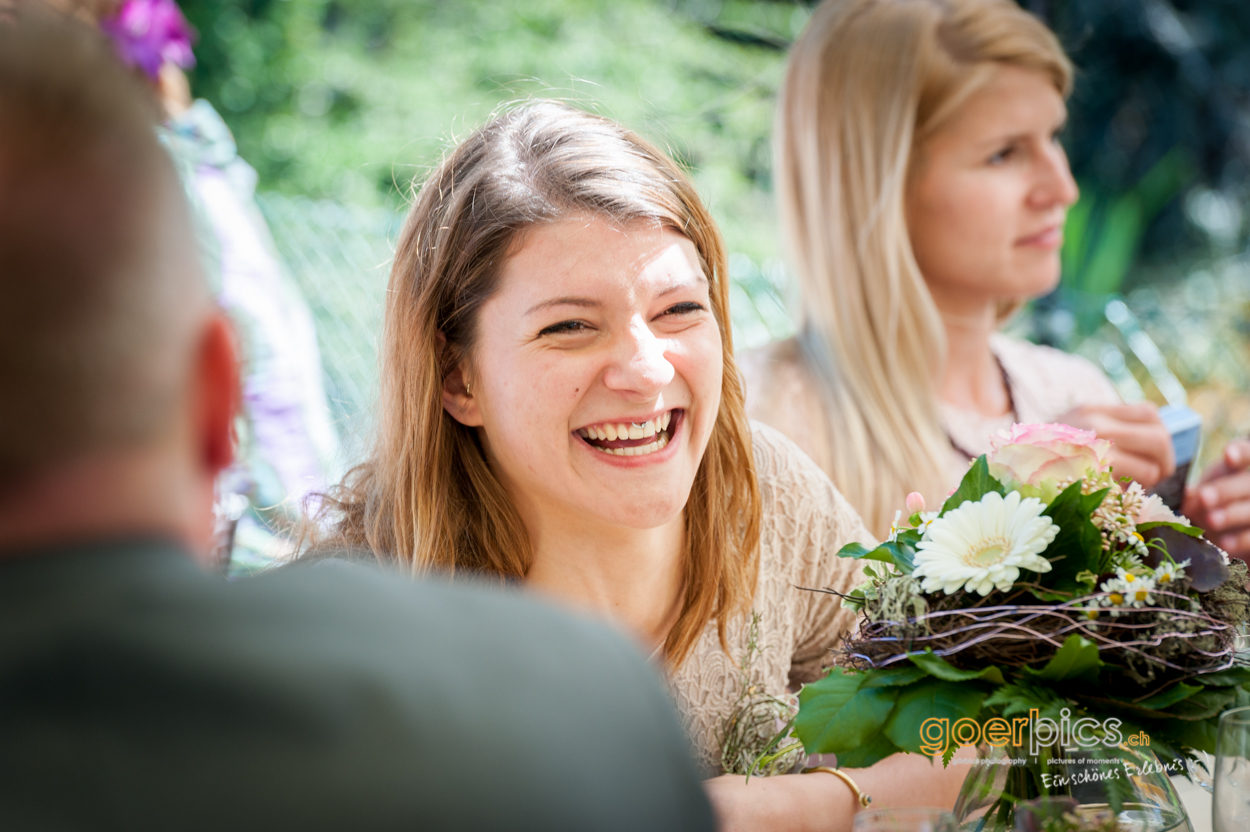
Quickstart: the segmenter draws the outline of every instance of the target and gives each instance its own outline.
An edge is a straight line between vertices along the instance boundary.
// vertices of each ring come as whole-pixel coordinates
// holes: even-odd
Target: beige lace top
[[[759,574],[753,609],[760,616],[756,641],[760,650],[751,663],[751,683],[764,692],[780,695],[820,676],[822,668],[832,663],[830,651],[853,626],[854,617],[834,595],[806,591],[798,587],[832,588],[844,594],[863,581],[860,562],[837,557],[837,550],[853,541],[869,544],[873,542],[859,517],[820,469],[789,440],[771,428],[757,424],[753,426],[753,443],[763,508],[759,554]],[[747,653],[750,616],[731,622],[726,629],[730,655],[721,650],[714,622],[710,623],[688,658],[670,677],[671,689],[697,753],[709,772],[720,772],[721,727],[736,703],[743,682],[738,664]]]
[[[998,334],[991,338],[990,346],[1010,383],[1015,412],[992,418],[944,404],[940,405],[940,417],[953,445],[947,463],[949,488],[958,484],[969,464],[968,454],[979,455],[989,451],[989,438],[998,430],[1014,423],[1050,423],[1077,406],[1120,403],[1120,398],[1108,378],[1094,364],[1081,357]],[[825,473],[832,473],[836,428],[825,418],[815,383],[802,357],[796,339],[789,339],[740,355],[737,360],[746,382],[748,415],[778,429],[811,456]]]

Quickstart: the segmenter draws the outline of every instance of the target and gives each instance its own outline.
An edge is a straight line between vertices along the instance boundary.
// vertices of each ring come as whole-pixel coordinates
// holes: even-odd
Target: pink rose
[[[990,474],[1009,488],[1020,491],[1026,496],[1036,496],[1049,503],[1059,492],[1058,484],[1108,471],[1107,455],[1113,445],[1109,440],[1099,439],[1095,433],[1060,424],[1015,424],[1009,429],[999,431],[990,441],[991,450],[987,457]]]

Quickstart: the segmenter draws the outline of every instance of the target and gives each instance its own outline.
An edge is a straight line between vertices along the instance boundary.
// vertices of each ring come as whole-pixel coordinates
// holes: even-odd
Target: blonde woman
[[[642,139],[610,122],[551,102],[531,104],[495,119],[455,149],[421,189],[399,240],[387,300],[380,427],[371,460],[351,474],[328,504],[338,520],[324,547],[366,548],[411,570],[494,576],[618,622],[666,671],[696,751],[712,775],[722,769],[721,727],[739,701],[745,672],[757,692],[782,697],[797,684],[816,678],[853,616],[833,598],[796,587],[849,589],[861,579],[856,566],[833,555],[842,544],[869,538],[860,520],[824,475],[785,438],[747,423],[729,332],[725,249],[712,220],[681,170]],[[855,803],[851,788],[831,775],[710,779],[708,790],[728,829],[849,829]],[[952,803],[959,778],[919,757],[888,761],[860,774],[861,786],[881,801]]]
[[[850,499],[875,535],[884,535],[908,491],[920,490],[932,505],[958,481],[970,459],[986,451],[990,435],[1013,422],[1067,422],[1115,440],[1115,470],[1151,486],[1174,470],[1170,439],[1152,405],[1124,405],[1100,370],[1082,359],[1004,337],[997,328],[1026,299],[1046,293],[1057,284],[1064,215],[1078,194],[1057,135],[1064,126],[1072,69],[1052,32],[1009,0],[825,0],[793,50],[776,121],[776,187],[805,312],[800,336],[743,359],[751,415],[782,430],[813,457]]]

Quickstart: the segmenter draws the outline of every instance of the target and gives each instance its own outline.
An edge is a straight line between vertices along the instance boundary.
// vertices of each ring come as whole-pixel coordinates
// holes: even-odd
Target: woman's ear
[[[471,378],[461,363],[452,369],[445,378],[443,383],[442,398],[444,409],[459,422],[470,427],[482,426],[483,422]]]

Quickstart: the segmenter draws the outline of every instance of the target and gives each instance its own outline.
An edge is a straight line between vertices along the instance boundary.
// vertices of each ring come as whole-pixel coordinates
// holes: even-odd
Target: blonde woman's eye
[[[998,165],[1007,161],[1013,154],[1015,150],[1014,146],[1009,146],[1000,150],[988,159],[990,165]]]
[[[584,322],[575,320],[559,322],[543,329],[539,332],[539,336],[554,334],[576,333],[590,329]]]

